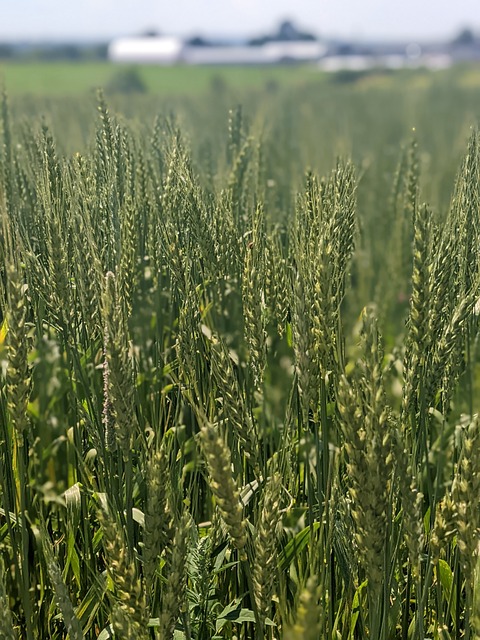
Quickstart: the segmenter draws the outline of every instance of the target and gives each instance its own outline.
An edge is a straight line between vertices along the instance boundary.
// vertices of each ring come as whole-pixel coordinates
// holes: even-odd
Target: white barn
[[[326,54],[326,46],[317,41],[274,41],[259,45],[250,46],[244,45],[213,45],[205,46],[185,44],[181,39],[173,37],[139,37],[135,38],[122,38],[112,41],[107,52],[110,60],[121,63],[150,63],[162,65],[170,65],[181,62],[193,65],[251,65],[274,64],[285,62],[301,62],[316,61]]]
[[[151,63],[163,65],[170,65],[175,63],[181,61],[184,48],[184,44],[181,39],[173,37],[138,37],[134,38],[120,38],[111,42],[108,48],[108,57],[111,61],[121,63]]]

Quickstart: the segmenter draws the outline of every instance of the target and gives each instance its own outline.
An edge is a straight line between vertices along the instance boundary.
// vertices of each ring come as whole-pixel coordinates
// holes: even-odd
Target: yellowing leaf
[[[0,349],[2,348],[5,342],[8,331],[8,325],[7,318],[5,318],[0,328]]]

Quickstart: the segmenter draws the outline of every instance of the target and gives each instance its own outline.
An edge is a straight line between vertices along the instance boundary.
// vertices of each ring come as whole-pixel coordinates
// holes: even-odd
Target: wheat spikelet
[[[137,255],[137,226],[135,222],[135,217],[136,209],[131,197],[127,197],[124,202],[120,212],[121,222],[121,249],[119,273],[119,283],[122,293],[122,302],[125,306],[125,312],[128,319],[132,312],[132,297],[136,282],[136,272],[135,274]]]
[[[397,478],[402,509],[402,524],[409,554],[410,562],[415,576],[420,576],[420,568],[421,552],[424,541],[424,536],[422,514],[422,509],[423,495],[418,489],[414,471],[410,462],[408,454],[400,434],[398,432],[394,444],[395,460],[396,466],[395,470]]]
[[[71,272],[70,265],[71,261],[69,253],[70,250],[67,231],[69,225],[70,209],[70,202],[64,185],[63,176],[61,172],[53,138],[47,127],[43,126],[43,144],[42,148],[43,156],[43,172],[38,187],[39,193],[45,214],[46,240],[48,255],[48,271],[50,276],[48,284],[52,287],[50,303],[53,311],[64,325],[68,325],[74,315],[74,306],[72,302]]]
[[[355,182],[352,166],[339,164],[328,180],[319,183],[311,173],[307,177],[305,193],[299,204],[295,226],[295,260],[297,268],[297,276],[294,282],[293,313],[294,344],[298,381],[305,409],[313,403],[312,408],[317,411],[320,378],[325,381],[332,371],[337,375],[343,370],[343,340],[340,331],[340,307],[344,297],[346,273],[354,245],[355,215]]]
[[[295,354],[295,367],[298,386],[301,394],[304,416],[307,417],[312,402],[315,395],[315,390],[318,389],[319,375],[315,360],[314,344],[312,332],[312,326],[310,316],[310,311],[306,297],[305,286],[300,275],[297,275],[294,282],[293,289],[293,342]]]
[[[304,299],[303,303],[310,324],[311,342],[309,346],[310,357],[317,374],[325,378],[326,372],[331,369],[330,355],[334,338],[332,333],[333,319],[332,296],[333,268],[332,241],[331,231],[325,210],[332,207],[333,202],[325,196],[325,183],[321,183],[310,173],[307,177],[305,192],[300,209],[297,253],[299,262],[298,271],[302,284]],[[315,404],[318,393],[315,389],[312,399]]]
[[[234,160],[228,183],[229,199],[233,219],[243,232],[247,214],[254,206],[252,194],[252,190],[248,184],[251,177],[250,169],[253,143],[253,139],[249,136],[242,145]]]
[[[22,279],[18,268],[11,263],[8,267],[8,287],[7,291],[8,301],[7,317],[9,329],[7,334],[8,354],[8,363],[6,383],[7,395],[7,404],[18,441],[18,446],[23,446],[24,435],[28,427],[28,419],[26,414],[29,392],[28,340],[26,322],[26,286]]]
[[[198,330],[199,322],[199,307],[198,296],[193,292],[189,292],[185,297],[179,314],[176,349],[179,366],[180,378],[183,384],[196,393],[200,393],[199,388],[200,383],[199,376],[199,371],[197,365],[198,359],[197,355],[199,350],[199,334]]]
[[[315,359],[321,375],[324,380],[328,372],[334,368],[334,354],[336,350],[335,319],[335,312],[333,306],[334,299],[332,293],[332,286],[334,267],[332,257],[333,246],[331,240],[326,231],[322,230],[323,232],[318,241],[318,249],[319,257],[312,269],[312,274],[311,290],[313,306],[312,311],[312,331]]]
[[[104,367],[104,383],[108,384],[108,394],[104,402],[104,424],[108,427],[109,423],[108,416],[110,411],[114,419],[114,429],[117,442],[125,460],[130,456],[133,439],[137,426],[137,421],[134,409],[134,375],[124,309],[119,301],[119,295],[116,278],[113,273],[108,272],[105,278],[105,286],[103,312],[104,324],[104,339],[106,360],[108,364],[107,368]]]
[[[269,292],[267,301],[272,305],[271,312],[277,323],[277,330],[280,336],[284,335],[287,320],[291,301],[291,296],[287,261],[283,254],[283,252],[278,235],[268,235],[267,244],[267,260]]]
[[[478,297],[477,291],[473,291],[461,298],[458,302],[443,335],[436,345],[430,369],[430,378],[428,388],[431,394],[439,388],[441,392],[441,408],[448,413],[450,401],[453,395],[457,381],[461,372],[461,364],[464,347],[465,334],[468,320],[471,315],[475,302]]]
[[[458,266],[458,257],[455,253],[451,233],[433,239],[439,246],[432,262],[429,288],[432,300],[428,323],[428,333],[430,341],[434,343],[440,339],[450,318],[459,295],[457,274]]]
[[[240,243],[232,211],[232,206],[229,192],[223,192],[220,197],[214,214],[212,223],[213,239],[213,248],[215,255],[219,276],[224,278],[226,281],[231,280],[237,281],[240,276],[242,254],[240,250]]]
[[[331,179],[333,190],[333,211],[331,215],[331,229],[327,233],[332,238],[333,246],[333,257],[334,261],[332,289],[333,307],[336,318],[338,316],[345,292],[345,283],[349,264],[352,257],[355,243],[356,213],[356,184],[354,166],[350,163],[343,164],[339,162]]]
[[[479,231],[478,210],[480,202],[479,180],[480,176],[480,140],[479,131],[473,130],[470,136],[467,149],[455,185],[455,190],[447,222],[455,235],[460,262],[460,271],[458,275],[462,285],[463,294],[471,291],[478,279],[478,243]]]
[[[386,405],[381,366],[382,350],[375,320],[369,313],[365,313],[363,333],[363,376],[359,377],[358,387],[349,384],[344,376],[340,379],[338,394],[338,406],[341,418],[341,426],[344,436],[344,446],[348,458],[347,467],[352,503],[352,515],[355,523],[357,544],[363,564],[369,580],[369,586],[374,594],[379,591],[384,575],[383,559],[387,533],[393,463],[392,452],[392,436],[388,409]]]
[[[101,127],[100,131],[97,134],[97,150],[102,160],[104,167],[108,166],[110,159],[115,157],[116,137],[114,130],[114,124],[102,91],[100,89],[97,93],[97,107],[100,119]]]
[[[438,505],[435,516],[434,526],[431,533],[430,540],[432,563],[437,564],[441,554],[442,549],[446,546],[449,540],[453,537],[456,532],[455,519],[456,521],[456,506],[448,492]]]
[[[170,153],[168,169],[164,180],[163,191],[161,199],[161,204],[164,215],[164,224],[161,231],[161,236],[163,248],[163,252],[171,273],[178,286],[182,288],[185,286],[185,265],[187,258],[184,245],[180,238],[180,229],[176,219],[177,214],[180,203],[180,190],[178,186],[177,173],[177,166],[179,162],[179,156],[180,152],[175,145]]]
[[[117,231],[119,199],[117,169],[119,164],[118,151],[119,147],[118,140],[118,128],[107,106],[103,93],[99,91],[97,95],[98,109],[100,120],[96,130],[95,169],[94,173],[96,184],[96,209],[95,214],[97,219],[102,242],[99,246],[101,250],[102,264],[106,269],[114,269],[118,261],[117,256],[118,251],[117,240],[118,235]]]
[[[144,640],[148,637],[147,631],[148,615],[144,590],[137,572],[135,564],[128,554],[123,534],[113,519],[111,514],[101,509],[99,516],[103,532],[103,539],[108,573],[111,577],[115,588],[112,615],[112,622],[116,635],[124,640],[129,640],[133,638]]]
[[[3,193],[5,200],[5,208],[7,213],[11,215],[13,211],[13,161],[12,142],[10,120],[10,114],[7,96],[5,89],[2,89],[0,119],[2,127],[3,141],[1,149]]]
[[[253,224],[251,239],[247,246],[245,253],[242,283],[242,290],[243,310],[246,342],[249,350],[249,361],[252,372],[253,383],[257,391],[261,389],[266,361],[266,314],[265,291],[265,265],[264,261],[265,245],[264,214],[262,208],[257,208]]]
[[[408,324],[409,331],[406,341],[406,349],[404,369],[404,387],[402,411],[404,424],[410,411],[417,412],[419,399],[415,395],[418,391],[420,378],[424,375],[424,370],[427,365],[426,359],[430,351],[430,337],[428,329],[430,298],[430,278],[431,266],[430,262],[431,222],[431,215],[427,207],[423,206],[419,209],[415,224],[413,256],[412,291]]]
[[[234,109],[230,109],[228,116],[228,142],[227,153],[229,162],[232,163],[239,152],[243,141],[244,141],[245,135],[244,127],[245,125],[242,107],[243,106],[239,105]]]
[[[322,614],[322,608],[319,599],[319,585],[318,580],[315,576],[311,576],[308,580],[306,585],[301,592],[297,608],[295,624],[285,630],[284,640],[318,640],[320,637],[320,621]]]
[[[267,479],[257,521],[256,533],[254,539],[255,562],[252,577],[257,608],[264,626],[266,618],[270,616],[271,602],[275,583],[277,579],[276,571],[277,565],[277,554],[276,549],[281,527],[280,505],[281,489],[281,478],[279,473],[275,473]]]
[[[416,227],[415,226],[418,202],[420,174],[420,166],[418,154],[418,145],[415,133],[413,129],[413,133],[408,151],[408,156],[407,160],[408,166],[408,172],[405,181],[405,205],[406,211],[410,214],[412,222],[412,228]]]
[[[480,519],[476,502],[476,498],[480,493],[480,429],[477,415],[468,426],[464,438],[462,455],[459,461],[457,470],[452,487],[452,497],[455,504],[457,536],[457,545],[461,555],[463,568],[468,589],[473,587],[473,576],[477,561],[477,555],[480,538]]]
[[[93,340],[98,338],[101,334],[102,283],[103,279],[102,270],[98,248],[93,237],[91,226],[92,225],[88,211],[80,207],[74,218],[74,233],[84,240],[75,244],[75,256],[74,265],[76,290],[78,294],[80,305],[80,310],[83,315],[83,328],[90,333]]]
[[[245,399],[234,371],[230,355],[222,340],[211,345],[211,355],[212,375],[220,393],[224,415],[233,432],[239,440],[243,451],[250,460],[254,468],[258,473],[259,441],[256,423],[249,412],[245,404]]]
[[[144,571],[147,593],[151,593],[159,558],[172,536],[171,527],[171,516],[169,512],[169,500],[170,486],[168,456],[163,445],[159,451],[155,453],[147,460],[147,498],[145,510],[144,550],[143,554],[144,560]]]
[[[242,552],[247,542],[245,522],[243,518],[243,512],[238,489],[232,475],[231,464],[231,454],[228,447],[212,425],[206,423],[202,425],[200,435],[204,455],[206,460],[210,478],[210,487],[216,501],[221,517],[225,524],[233,546]]]
[[[168,574],[162,590],[162,597],[159,630],[159,637],[166,640],[172,640],[175,626],[178,617],[183,608],[185,596],[187,578],[186,569],[186,564],[188,548],[189,532],[191,521],[189,514],[185,513],[177,524],[170,551],[167,563],[167,568]]]

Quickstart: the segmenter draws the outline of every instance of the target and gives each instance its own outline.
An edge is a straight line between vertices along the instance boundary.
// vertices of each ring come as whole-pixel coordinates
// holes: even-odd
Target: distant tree
[[[372,74],[371,70],[360,70],[342,69],[331,74],[329,79],[332,84],[349,84],[354,83],[364,77]]]
[[[226,93],[228,86],[224,75],[219,74],[215,74],[211,77],[210,84],[210,90],[216,95],[222,95]]]
[[[459,33],[453,40],[452,43],[455,46],[469,46],[474,44],[476,39],[473,31],[469,28],[463,28]]]
[[[14,47],[12,45],[4,43],[0,43],[0,59],[8,59],[14,57],[15,53]]]
[[[316,38],[313,34],[301,31],[289,20],[285,20],[280,24],[276,38],[277,40],[282,41],[314,40],[316,40]]]
[[[102,60],[106,60],[108,56],[108,43],[102,43],[88,48],[85,53],[86,57],[93,59]]]
[[[345,43],[341,43],[343,44],[338,45],[336,52],[337,55],[342,56],[347,56],[351,55],[355,53],[355,49],[352,44]]]
[[[277,94],[280,88],[280,85],[277,79],[273,78],[269,78],[265,81],[264,86],[264,88],[267,94]]]
[[[315,41],[317,40],[316,36],[310,33],[301,31],[294,25],[292,21],[286,20],[280,24],[277,32],[273,34],[260,36],[249,40],[248,45],[255,46],[263,45],[269,42],[305,41]]]
[[[108,93],[132,94],[137,93],[144,93],[147,91],[147,87],[137,68],[134,66],[120,69],[115,72],[110,79],[105,88]]]
[[[294,26],[292,22],[287,20],[282,22],[279,27],[277,37],[278,40],[296,40],[299,33],[295,26]]]
[[[186,45],[200,47],[212,46],[211,42],[205,38],[201,36],[194,36],[190,38],[186,41]]]
[[[59,45],[51,45],[43,47],[39,47],[33,52],[33,56],[40,60],[51,61],[64,60],[75,61],[80,60],[83,56],[83,47],[72,44],[61,44]]]
[[[151,29],[147,29],[139,34],[142,37],[157,37],[161,36],[161,33],[157,30],[153,28]]]
[[[271,39],[270,36],[260,36],[258,37],[252,38],[248,40],[247,44],[250,46],[261,46],[272,40]]]

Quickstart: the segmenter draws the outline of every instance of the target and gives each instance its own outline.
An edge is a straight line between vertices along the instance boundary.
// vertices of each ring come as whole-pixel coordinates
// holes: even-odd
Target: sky
[[[246,36],[269,32],[282,20],[289,19],[302,28],[326,37],[342,37],[360,39],[408,39],[425,41],[452,37],[463,27],[469,26],[480,31],[480,0],[0,0],[0,41],[29,40],[99,40],[119,36],[137,34],[149,29],[155,29],[165,34],[188,35],[196,34],[215,36]]]

